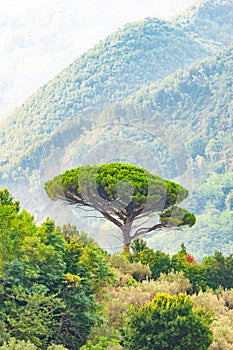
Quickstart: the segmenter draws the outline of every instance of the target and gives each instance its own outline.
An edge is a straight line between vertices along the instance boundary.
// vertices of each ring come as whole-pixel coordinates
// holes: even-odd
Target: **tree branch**
[[[136,231],[132,237],[133,238],[135,238],[148,233],[155,230],[166,227],[166,226],[160,223],[161,224],[157,224],[149,228],[142,228]]]
[[[105,218],[113,223],[120,228],[124,225],[123,224],[109,214],[109,213],[99,210],[99,211]]]

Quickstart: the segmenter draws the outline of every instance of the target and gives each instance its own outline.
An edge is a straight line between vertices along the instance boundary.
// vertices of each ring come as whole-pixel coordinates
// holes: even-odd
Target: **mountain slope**
[[[175,24],[155,19],[148,19],[126,26],[89,51],[29,98],[27,102],[8,117],[8,122],[0,128],[1,155],[1,186],[8,186],[16,198],[40,220],[46,215],[55,218],[60,225],[67,221],[77,224],[80,212],[73,216],[63,208],[54,207],[44,196],[43,185],[45,180],[66,169],[81,164],[112,161],[121,161],[133,163],[168,178],[178,178],[181,184],[190,189],[190,198],[186,206],[199,215],[197,225],[190,231],[175,234],[168,239],[159,235],[160,241],[153,240],[158,248],[167,250],[173,247],[176,251],[182,241],[195,252],[201,255],[212,254],[211,249],[220,249],[228,254],[232,235],[232,210],[230,206],[232,198],[232,178],[228,176],[233,168],[232,147],[232,130],[233,108],[232,101],[233,53],[231,48],[211,58],[205,57],[213,54],[212,48],[224,45],[200,37],[192,31],[196,41]],[[100,240],[105,247],[113,241],[105,237],[106,227],[95,220],[94,234],[101,233]],[[90,233],[91,222],[85,218],[83,228]],[[217,0],[210,2],[213,6],[224,3]],[[224,184],[219,191],[219,183]],[[199,4],[208,4],[207,0]],[[196,26],[203,26],[201,21]],[[121,106],[114,103],[121,101]],[[205,193],[206,201],[201,192]],[[198,60],[195,65],[189,65]],[[200,62],[200,58],[206,59]]]
[[[173,252],[177,251],[182,241],[197,258],[213,253],[217,249],[229,254],[232,240],[232,180],[233,158],[232,151],[233,137],[232,133],[233,123],[233,91],[232,87],[233,65],[233,49],[229,49],[219,54],[193,65],[184,71],[179,71],[159,83],[145,87],[129,97],[122,104],[88,109],[63,123],[47,142],[40,167],[39,175],[42,188],[46,180],[66,169],[85,164],[105,163],[110,160],[125,161],[141,166],[164,177],[175,179],[191,191],[186,206],[198,216],[197,224],[191,229],[175,232],[170,235],[166,233],[158,233],[149,239],[150,244],[157,249]],[[71,221],[88,228],[88,232],[93,231],[92,222],[86,218],[80,222],[81,213],[77,212],[74,216],[66,208],[53,207],[43,194],[36,194],[37,189],[31,184],[31,196],[29,205],[34,207],[34,212],[43,212],[44,202],[50,216],[62,221]],[[107,229],[99,222],[94,228],[94,235],[103,246],[111,245],[112,238],[106,234]],[[36,174],[31,172],[31,180],[37,181]]]
[[[145,85],[160,80],[177,69],[187,66],[195,60],[207,56],[210,52],[206,47],[191,38],[168,22],[155,19],[148,19],[128,25],[109,37],[77,60],[60,74],[32,95],[25,104],[8,116],[8,121],[1,126],[0,139],[1,152],[0,157],[0,163],[3,171],[8,168],[17,168],[23,156],[31,152],[35,159],[41,151],[37,149],[47,138],[55,128],[65,120],[75,115],[78,111],[88,107],[118,101]],[[32,167],[28,163],[25,167]]]
[[[140,157],[147,163],[143,165],[152,171],[153,167],[151,156],[158,157],[161,169],[164,173],[160,176],[175,177],[188,167],[180,165],[176,174],[174,163],[169,163],[168,157],[165,153],[159,154],[165,151],[160,144],[158,149],[154,140],[160,136],[160,141],[169,152],[175,154],[176,148],[184,146],[181,151],[181,164],[188,157],[192,163],[193,173],[192,181],[193,188],[198,187],[200,192],[200,184],[205,183],[213,172],[220,176],[231,173],[233,166],[233,156],[232,151],[233,137],[232,133],[233,123],[233,91],[232,87],[233,67],[233,47],[213,57],[193,65],[185,70],[179,71],[160,82],[141,89],[123,101],[121,105],[115,105],[91,109],[81,112],[78,116],[66,121],[48,141],[46,154],[56,151],[52,150],[60,147],[64,153],[69,150],[69,167],[74,166],[76,162],[88,161],[92,163],[98,161],[102,151],[104,158],[109,150],[105,147],[101,148],[98,143],[102,142],[104,146],[109,140],[122,139],[125,154],[129,156],[126,143],[133,142],[134,146],[144,141],[151,153],[148,159],[146,153]],[[197,204],[192,204],[194,211],[199,214],[205,208],[209,195],[203,197],[200,204],[201,195],[199,191]],[[78,147],[86,156],[91,150],[92,154],[81,158],[81,152],[72,164],[71,160],[77,153]],[[221,198],[220,202],[224,202],[230,190],[229,183]],[[218,210],[224,210],[225,207],[218,204]],[[136,160],[135,150],[131,149],[131,153]],[[109,157],[117,157],[117,150],[114,155],[110,153]],[[98,145],[98,156],[94,151]],[[137,156],[141,152],[136,148]],[[117,130],[116,126],[121,129],[121,133]],[[114,142],[113,147],[118,146]],[[68,146],[73,145],[71,150]],[[167,129],[167,133],[163,130]]]
[[[148,87],[143,88],[134,95],[128,98],[127,102],[134,103],[139,103],[151,108],[175,125],[183,130],[182,137],[186,143],[193,160],[197,156],[205,156],[214,167],[215,171],[222,173],[232,169],[233,163],[231,147],[233,120],[233,84],[232,80],[233,74],[233,47],[223,52],[198,64],[193,65],[188,69],[183,71],[179,71],[167,78],[159,84],[152,84]]]
[[[229,255],[232,251],[233,236],[232,229],[233,211],[232,200],[233,179],[232,175],[233,165],[233,156],[232,152],[233,136],[232,132],[233,126],[233,47],[216,56],[199,64],[194,65],[187,70],[178,72],[167,78],[160,84],[152,84],[149,88],[144,88],[128,99],[128,103],[140,103],[151,108],[176,127],[181,139],[185,146],[191,162],[193,176],[189,178],[192,184],[191,197],[188,208],[197,215],[197,223],[192,229],[174,233],[168,237],[163,233],[157,235],[150,239],[150,244],[158,249],[174,251],[178,250],[181,243],[185,242],[189,250],[195,253],[198,259],[207,254],[211,254],[218,249]]]
[[[177,16],[174,21],[181,28],[187,33],[195,37],[201,38],[205,41],[210,41],[216,46],[222,47],[231,45],[233,42],[232,34],[233,22],[233,0],[200,0],[189,8]]]

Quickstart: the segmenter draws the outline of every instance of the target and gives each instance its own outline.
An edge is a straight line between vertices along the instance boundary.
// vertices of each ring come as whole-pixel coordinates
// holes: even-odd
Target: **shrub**
[[[89,340],[86,345],[83,346],[79,349],[82,350],[118,350],[123,348],[119,345],[119,341],[116,339],[112,338],[110,339],[102,336],[97,338],[95,343]]]
[[[157,281],[152,280],[150,281],[142,281],[142,283],[137,283],[131,286],[117,287],[109,289],[108,294],[109,299],[107,302],[109,322],[110,326],[117,328],[123,327],[124,323],[124,314],[128,309],[132,305],[137,304],[141,306],[147,302],[152,300],[158,293],[165,292],[174,295],[176,295],[181,292],[185,292],[191,288],[189,281],[184,277],[182,272],[172,272],[167,275],[162,273],[160,277]]]
[[[130,263],[124,253],[117,253],[109,257],[109,261],[113,267],[120,271],[116,274],[118,275],[117,285],[122,285],[127,284],[121,281],[124,281],[128,282],[129,281],[131,275],[136,281],[140,281],[144,280],[151,275],[151,272],[149,267],[139,262]]]
[[[212,342],[213,338],[212,332],[210,328],[211,318],[210,314],[205,314],[204,309],[200,308],[195,310],[191,298],[182,293],[177,296],[171,296],[167,294],[159,294],[151,301],[142,306],[137,305],[131,308],[128,314],[128,322],[124,332],[124,349],[133,350],[154,350],[158,349],[177,350],[207,350]]]
[[[222,315],[217,318],[213,323],[212,328],[214,336],[214,341],[210,347],[210,350],[232,350],[233,348],[233,310],[228,310],[225,315]]]
[[[185,277],[183,272],[177,272],[171,271],[171,272],[167,274],[163,273],[159,275],[161,276],[157,279],[156,284],[158,293],[159,292],[165,292],[172,295],[175,295],[182,292],[187,292],[191,291],[192,287],[192,286],[188,279]]]

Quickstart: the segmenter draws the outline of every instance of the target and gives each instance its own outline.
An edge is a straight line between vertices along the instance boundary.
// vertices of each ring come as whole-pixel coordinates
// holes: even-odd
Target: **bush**
[[[103,336],[98,338],[96,343],[91,341],[88,341],[87,344],[81,347],[80,350],[119,350],[123,348],[119,345],[119,341],[118,340],[113,338],[109,339]]]
[[[220,315],[224,315],[227,309],[225,305],[225,302],[223,298],[215,293],[210,289],[208,288],[206,292],[204,292],[200,291],[196,296],[196,294],[192,295],[192,299],[195,307],[200,307],[204,305],[206,311],[214,311],[215,314],[218,318]]]
[[[169,294],[174,295],[178,294],[182,292],[190,292],[192,288],[192,286],[188,279],[185,277],[183,272],[177,272],[171,271],[170,273],[166,274],[164,273],[160,274],[160,276],[155,283],[157,287],[157,291],[160,292],[165,292]]]
[[[4,343],[3,346],[0,347],[1,350],[37,350],[37,347],[29,341],[25,342],[27,341],[22,340],[18,340],[14,338],[10,338],[10,340],[9,341]]]
[[[214,336],[214,341],[212,345],[210,346],[210,350],[232,350],[233,348],[232,339],[233,341],[233,310],[229,310],[226,314],[218,317],[213,323],[212,328]]]
[[[158,349],[177,350],[207,350],[212,342],[213,338],[212,332],[210,328],[211,318],[211,314],[205,314],[204,309],[200,308],[195,310],[191,298],[182,293],[177,296],[171,296],[167,294],[159,294],[150,302],[141,307],[137,305],[131,308],[128,314],[128,322],[124,331],[124,349],[133,350],[154,350]]]
[[[107,302],[108,313],[109,321],[109,325],[119,329],[119,328],[124,326],[124,314],[132,304],[133,305],[137,304],[141,306],[150,301],[159,293],[164,292],[174,295],[176,295],[181,292],[185,292],[191,288],[189,281],[185,278],[181,272],[172,272],[167,275],[162,273],[160,277],[157,281],[152,280],[150,281],[144,281],[131,286],[117,287],[109,289],[108,294],[109,299]]]
[[[215,319],[211,327],[213,331],[214,337],[214,342],[210,345],[210,350],[232,350],[233,348],[232,342],[233,338],[233,312],[232,308],[233,302],[233,290],[223,290],[223,288],[219,288],[218,290],[214,291],[208,288],[206,292],[199,292],[198,295],[193,295],[192,299],[196,307],[198,306],[205,305],[205,310],[213,310]]]
[[[151,273],[150,268],[147,266],[139,262],[130,263],[130,262],[125,255],[125,253],[117,253],[109,257],[109,261],[112,266],[116,269],[118,270],[117,275],[118,279],[117,280],[116,285],[124,285],[128,283],[129,280],[130,282],[130,277],[133,277],[136,281],[140,281],[144,280],[149,277],[150,277]]]

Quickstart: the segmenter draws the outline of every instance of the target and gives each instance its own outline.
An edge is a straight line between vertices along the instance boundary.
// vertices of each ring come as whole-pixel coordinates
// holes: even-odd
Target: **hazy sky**
[[[50,79],[83,52],[111,33],[129,22],[149,17],[169,18],[191,4],[197,2],[193,0],[94,0],[0,0],[0,117],[20,103],[41,85]]]

